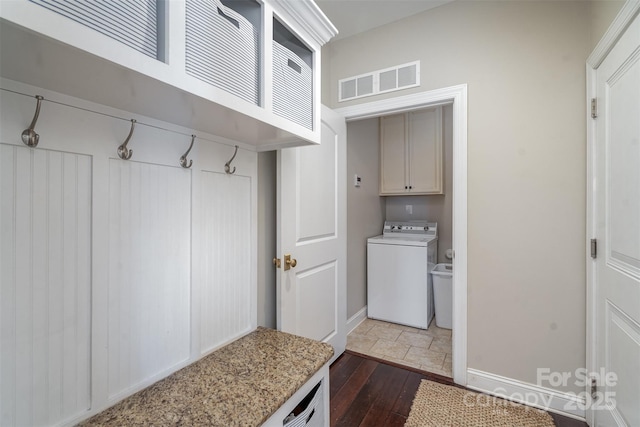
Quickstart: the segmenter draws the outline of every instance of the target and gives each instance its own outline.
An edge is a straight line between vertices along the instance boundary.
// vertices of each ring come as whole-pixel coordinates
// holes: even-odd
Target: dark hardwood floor
[[[346,352],[330,366],[330,415],[332,427],[402,427],[408,417],[412,402],[421,380],[426,379],[451,384],[450,380],[440,376],[405,369],[352,353]],[[552,414],[557,427],[587,427],[586,423],[558,415]]]

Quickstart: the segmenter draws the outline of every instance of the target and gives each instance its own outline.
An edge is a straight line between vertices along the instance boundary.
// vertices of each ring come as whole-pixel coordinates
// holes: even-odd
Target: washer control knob
[[[401,224],[400,226],[399,224],[397,227],[398,230],[401,230],[402,228]]]
[[[426,225],[424,228],[425,231],[428,231],[429,229],[428,225],[427,227]]]

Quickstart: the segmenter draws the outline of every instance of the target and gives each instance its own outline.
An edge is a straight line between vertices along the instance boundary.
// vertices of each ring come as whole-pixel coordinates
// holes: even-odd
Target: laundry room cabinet
[[[380,195],[415,195],[442,194],[443,190],[442,155],[443,150],[442,133],[442,107],[436,107],[423,110],[381,117],[380,122]]]

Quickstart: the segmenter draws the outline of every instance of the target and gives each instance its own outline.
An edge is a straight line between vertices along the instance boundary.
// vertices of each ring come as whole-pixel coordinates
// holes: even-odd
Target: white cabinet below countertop
[[[443,189],[442,168],[442,107],[436,107],[423,110],[380,117],[380,195],[411,195],[442,194]]]

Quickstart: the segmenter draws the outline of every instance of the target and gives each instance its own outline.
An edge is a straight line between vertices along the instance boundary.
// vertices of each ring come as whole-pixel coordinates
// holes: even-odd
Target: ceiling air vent
[[[339,102],[408,88],[415,87],[420,85],[420,61],[413,62],[396,66],[342,79],[338,81],[339,91]]]

